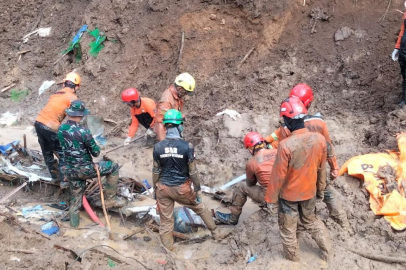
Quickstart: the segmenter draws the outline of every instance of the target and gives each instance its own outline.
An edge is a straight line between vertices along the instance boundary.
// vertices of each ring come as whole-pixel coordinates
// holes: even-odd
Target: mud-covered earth
[[[297,1],[260,0],[244,1],[197,0],[161,1],[117,0],[59,1],[55,0],[37,1],[32,0],[18,1],[5,0],[0,3],[0,72],[1,76],[0,89],[16,83],[15,90],[29,90],[29,96],[19,102],[10,100],[11,90],[0,93],[0,113],[22,111],[24,124],[34,120],[51,94],[59,88],[56,84],[39,96],[38,89],[44,80],[61,81],[65,73],[75,70],[82,76],[82,85],[77,95],[87,103],[92,113],[117,122],[129,121],[129,110],[120,100],[120,92],[127,87],[136,87],[145,96],[157,100],[179,72],[190,72],[196,79],[196,95],[185,99],[185,137],[195,145],[201,179],[204,185],[213,186],[224,184],[234,177],[243,174],[245,162],[250,156],[241,143],[244,134],[253,129],[266,136],[279,125],[278,107],[293,85],[303,81],[314,88],[316,100],[312,103],[311,113],[321,112],[328,126],[340,165],[355,155],[396,148],[395,134],[406,127],[406,111],[396,106],[400,101],[401,78],[398,64],[390,58],[400,27],[404,1],[396,0],[389,1],[317,0]],[[334,183],[342,198],[355,235],[347,235],[330,219],[324,205],[318,205],[318,213],[329,229],[335,251],[329,266],[324,264],[317,254],[318,248],[306,233],[300,236],[302,263],[292,263],[283,259],[276,218],[257,212],[237,226],[232,236],[219,244],[208,240],[202,244],[179,245],[182,252],[188,250],[204,255],[188,264],[185,258],[179,268],[211,269],[219,266],[225,269],[319,269],[402,269],[405,265],[396,265],[368,260],[345,250],[346,246],[382,255],[403,257],[405,253],[405,232],[394,232],[384,219],[374,216],[368,205],[368,197],[359,181],[344,175]],[[98,57],[90,56],[88,44],[94,39],[85,34],[81,40],[83,59],[77,63],[70,54],[54,64],[80,27],[87,23],[90,29],[100,28],[108,37]],[[152,166],[151,148],[133,147],[112,156],[131,174],[148,176]],[[39,27],[53,27],[49,37],[31,36],[25,44],[21,37]],[[22,239],[30,238],[9,225],[1,224],[1,230]],[[30,263],[10,264],[10,254],[2,253],[8,269],[29,268]],[[351,28],[351,35],[343,40],[335,41],[335,32],[343,27]],[[234,121],[226,115],[215,116],[225,109],[237,110],[242,117]],[[255,262],[245,265],[247,249],[254,249],[258,256]],[[47,267],[38,262],[38,269],[65,269],[63,264],[53,264],[51,259]],[[119,138],[109,137],[108,148],[123,142]],[[148,252],[144,261],[152,268],[168,268],[158,264],[148,264]],[[183,53],[179,58],[182,33],[185,37]],[[149,255],[159,257],[160,249],[156,246]],[[82,264],[76,263],[77,269],[95,269]],[[37,257],[25,254],[31,262],[36,263]],[[112,130],[113,125],[106,123],[106,131]],[[252,53],[242,62],[243,58],[253,49]],[[66,258],[66,263],[72,263],[72,259]],[[11,240],[0,245],[10,245]]]

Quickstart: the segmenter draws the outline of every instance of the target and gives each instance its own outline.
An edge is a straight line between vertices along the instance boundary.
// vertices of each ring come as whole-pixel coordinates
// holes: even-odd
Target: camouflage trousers
[[[65,173],[69,181],[69,191],[70,197],[69,201],[70,205],[69,208],[70,222],[72,227],[79,227],[79,210],[82,205],[82,198],[85,192],[86,188],[86,179],[97,178],[97,173],[92,164],[75,169],[67,169]],[[115,195],[118,182],[119,167],[117,163],[110,161],[102,161],[98,163],[98,168],[101,176],[107,176],[106,186],[106,196],[111,196],[111,194]]]

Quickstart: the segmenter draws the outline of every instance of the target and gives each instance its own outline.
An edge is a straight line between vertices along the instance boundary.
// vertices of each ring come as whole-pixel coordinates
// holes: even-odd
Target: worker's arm
[[[129,128],[128,134],[127,136],[131,138],[133,138],[135,135],[137,131],[139,126],[139,122],[137,118],[136,119],[134,111],[136,110],[131,109],[131,116],[132,120],[131,124]]]
[[[161,168],[159,160],[159,155],[154,146],[153,155],[153,167],[152,171],[153,187],[155,192],[157,184],[159,181],[161,170]]]
[[[171,103],[167,101],[162,101],[158,103],[157,108],[157,112],[155,118],[155,122],[162,122],[163,120],[164,115],[167,111],[171,109],[172,107]]]
[[[265,141],[270,144],[271,143],[275,141],[279,141],[280,135],[280,128],[279,128],[272,133],[272,134],[265,137]]]
[[[404,33],[405,25],[403,24],[405,24],[404,20],[406,19],[406,12],[405,12],[402,18],[401,27],[397,41],[395,45],[395,49],[400,49],[400,47],[401,39]]]
[[[318,154],[320,155],[320,162],[319,167],[317,173],[317,191],[320,192],[324,191],[326,187],[326,174],[327,176],[326,169],[327,149],[326,143],[322,142],[323,146],[322,149],[322,153]]]
[[[91,130],[85,129],[82,134],[84,137],[84,139],[83,140],[87,148],[93,157],[96,157],[100,155],[100,148],[95,141],[90,131]]]
[[[330,174],[332,178],[333,179],[337,177],[338,175],[339,168],[335,154],[333,144],[330,137],[329,132],[327,128],[327,125],[323,122],[324,124],[322,128],[322,134],[324,137],[326,141],[327,149],[327,161],[330,167]]]
[[[276,158],[271,174],[270,178],[265,195],[265,201],[268,203],[275,203],[278,201],[280,190],[284,183],[286,178],[289,162],[291,155],[289,149],[282,143],[278,149]]]
[[[197,166],[196,168],[196,163],[194,151],[194,147],[190,142],[189,145],[189,149],[187,153],[188,163],[189,172],[189,176],[192,182],[194,187],[194,191],[197,192],[201,190],[200,179],[199,181]]]
[[[257,181],[255,173],[255,168],[253,162],[254,162],[253,159],[250,159],[246,164],[246,184],[249,186],[255,186],[257,183]]]
[[[156,111],[156,103],[151,99],[149,99],[147,105],[146,110],[147,112],[152,118],[153,119],[150,125],[150,128],[153,128],[155,123]]]

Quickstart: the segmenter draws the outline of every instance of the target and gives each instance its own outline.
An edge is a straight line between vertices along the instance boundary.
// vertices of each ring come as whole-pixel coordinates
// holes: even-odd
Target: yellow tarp
[[[341,175],[348,171],[348,174],[360,179],[364,180],[365,186],[370,194],[370,206],[373,212],[377,215],[383,215],[385,219],[389,221],[392,227],[396,230],[402,230],[406,229],[406,200],[404,192],[404,188],[406,188],[406,133],[402,133],[397,136],[398,145],[400,152],[394,152],[371,154],[353,157],[344,164],[339,171],[339,175]],[[397,189],[396,189],[384,195],[382,191],[386,185],[384,180],[377,175],[379,169],[385,166],[390,166],[396,174]]]

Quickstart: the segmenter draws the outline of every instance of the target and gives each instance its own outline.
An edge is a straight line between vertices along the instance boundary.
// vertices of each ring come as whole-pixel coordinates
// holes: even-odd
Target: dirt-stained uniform
[[[406,37],[405,33],[406,17],[406,11],[403,15],[402,20],[401,27],[396,44],[395,45],[395,49],[399,49],[399,54],[398,61],[400,66],[402,78],[402,101],[406,101]]]
[[[265,192],[269,182],[271,181],[271,173],[276,157],[277,149],[259,149],[255,154],[246,164],[246,172],[247,178],[245,182],[241,182],[236,189],[234,189],[232,200],[232,204],[229,208],[231,213],[231,222],[237,223],[243,207],[247,201],[247,197],[251,198],[254,202],[259,203],[263,203],[264,201]]]
[[[62,150],[62,155],[61,159],[64,165],[62,171],[69,181],[70,203],[69,211],[71,219],[71,225],[75,224],[79,225],[79,209],[82,204],[82,197],[86,188],[86,179],[97,177],[97,173],[94,167],[92,156],[96,157],[100,155],[100,148],[96,143],[90,131],[78,123],[68,120],[66,123],[61,125],[58,132],[58,138],[60,142]],[[118,164],[111,161],[102,161],[97,164],[101,176],[107,176],[105,195],[107,199],[115,198],[118,181]]]
[[[322,221],[318,220],[315,213],[316,193],[323,192],[326,186],[326,163],[327,147],[324,137],[318,133],[309,131],[304,127],[293,132],[290,137],[280,142],[275,162],[270,176],[271,180],[268,185],[265,196],[265,201],[269,203],[279,203],[279,221],[280,233],[286,257],[295,261],[299,261],[298,252],[298,243],[296,237],[297,224],[299,219],[303,225],[309,232],[322,250],[324,254],[328,254],[330,250],[330,245],[328,233]]]
[[[308,130],[313,132],[317,132],[324,136],[327,144],[327,161],[329,165],[331,170],[340,170],[335,156],[334,149],[327,126],[320,114],[315,115],[308,115],[304,117],[304,122],[305,126]],[[327,186],[324,192],[324,198],[323,200],[326,204],[329,210],[330,216],[335,220],[343,227],[349,229],[350,227],[348,222],[347,215],[338,197],[337,193],[334,188],[330,185],[330,181],[327,179]],[[291,135],[291,133],[288,128],[282,126],[264,139],[269,143],[271,143],[274,148],[278,147],[279,142]]]
[[[66,87],[61,90],[51,95],[48,102],[39,114],[34,125],[38,138],[39,143],[44,157],[44,160],[53,179],[61,181],[63,178],[60,172],[59,167],[63,165],[61,163],[58,167],[58,163],[54,157],[54,152],[60,155],[61,150],[57,134],[59,127],[66,115],[65,110],[70,106],[71,102],[77,99],[77,97],[74,93],[74,90],[68,87]]]
[[[129,126],[128,137],[134,138],[140,123],[143,126],[147,129],[151,128],[152,130],[154,127],[155,122],[156,106],[156,102],[149,98],[142,97],[141,99],[141,103],[139,108],[133,107],[131,107],[131,111],[132,121],[130,127]]]
[[[178,96],[177,91],[175,87],[175,85],[171,85],[170,87],[163,92],[160,100],[157,105],[157,113],[155,119],[155,130],[154,130],[157,135],[157,140],[161,141],[165,139],[165,128],[162,122],[163,120],[164,115],[167,111],[171,109],[175,109],[181,112],[183,111],[183,109],[184,101]]]
[[[194,149],[193,145],[180,138],[168,138],[155,144],[153,152],[153,158],[154,162],[153,169],[153,174],[160,176],[157,184],[156,197],[161,221],[159,231],[162,242],[167,248],[171,249],[173,245],[173,239],[172,235],[174,227],[174,219],[173,214],[175,201],[176,202],[191,209],[202,218],[207,228],[211,231],[215,230],[216,226],[209,210],[203,202],[197,202],[196,197],[196,193],[191,187],[191,177],[197,173],[197,170],[191,172],[190,165],[195,161]]]

